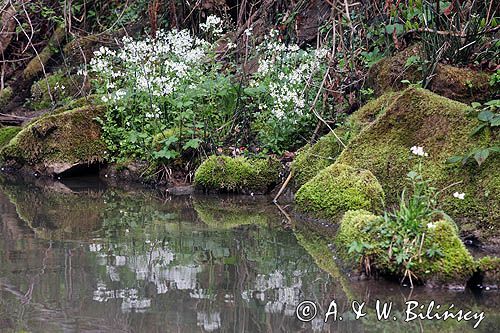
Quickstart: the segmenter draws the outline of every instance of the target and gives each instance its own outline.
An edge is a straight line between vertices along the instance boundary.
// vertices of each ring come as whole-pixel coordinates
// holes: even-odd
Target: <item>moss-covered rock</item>
[[[486,101],[492,97],[493,93],[489,84],[490,76],[489,74],[472,70],[467,68],[459,68],[443,64],[438,64],[427,88],[440,95],[459,101],[466,103],[470,103],[476,101],[481,102]],[[402,82],[406,80],[411,82],[416,83],[422,80],[423,76],[421,68],[418,64],[411,64],[407,62],[410,57],[424,58],[420,45],[414,45],[398,53],[393,56],[384,58],[372,66],[369,71],[367,81],[367,85],[373,89],[378,96],[390,91],[398,91],[404,89],[407,84]]]
[[[34,83],[31,88],[31,96],[30,107],[36,110],[45,109],[53,105],[63,104],[68,101],[88,92],[90,86],[83,76],[77,75],[69,75],[59,72],[50,75]]]
[[[0,128],[0,148],[1,148],[8,144],[12,138],[16,136],[17,134],[21,129],[21,127],[11,126],[7,126],[9,127],[4,127]]]
[[[94,118],[102,114],[104,106],[88,105],[83,107],[52,114],[47,114],[29,124],[18,133],[0,152],[0,157],[5,164],[18,167],[23,166],[31,167],[43,174],[59,174],[77,166],[104,162],[106,145],[101,139],[101,128]]]
[[[282,166],[278,160],[272,158],[264,159],[251,159],[243,157],[239,157],[233,158],[225,156],[211,156],[200,165],[195,174],[195,185],[209,191],[215,191],[248,193],[266,193],[278,182]]]
[[[344,164],[336,163],[319,172],[314,178],[313,178],[302,186],[296,194],[296,202],[300,211],[310,213],[316,217],[334,220],[341,217],[347,210],[365,209],[373,211],[381,211],[384,205],[384,192],[376,177],[368,170],[357,169]]]
[[[475,71],[468,68],[460,68],[438,63],[431,80],[427,88],[432,91],[438,94],[463,103],[480,102],[488,101],[493,95],[493,91],[489,83],[490,79],[490,74]],[[386,92],[403,90],[407,84],[401,81],[408,81],[416,83],[422,80],[423,76],[421,66],[416,63],[408,63],[408,59],[412,57],[415,59],[423,59],[423,53],[419,44],[405,49],[391,57],[384,58],[372,66],[369,71],[367,81],[367,85],[372,88],[378,97]]]
[[[479,273],[481,277],[481,285],[485,288],[494,289],[498,289],[500,285],[500,258],[487,256],[478,260],[478,267]]]
[[[400,93],[389,93],[369,102],[351,115],[349,117],[344,125],[336,129],[334,133],[329,133],[321,138],[312,146],[308,144],[300,150],[297,156],[292,163],[290,171],[293,173],[294,185],[297,189],[315,176],[318,172],[334,163],[337,157],[342,151],[344,147],[342,144],[348,144],[348,142],[376,119],[391,104]],[[340,138],[340,143],[335,134]]]
[[[415,250],[419,250],[420,256],[412,262],[411,268],[412,276],[432,287],[448,286],[454,288],[458,287],[463,288],[474,273],[476,266],[472,257],[458,236],[457,229],[453,222],[449,220],[442,220],[431,223],[429,227],[424,226],[425,230],[421,244],[416,244]],[[406,268],[395,259],[395,248],[386,244],[391,244],[394,234],[398,234],[398,229],[388,233],[380,227],[383,219],[364,210],[348,211],[342,219],[340,228],[335,240],[340,255],[349,267],[354,268],[359,264],[359,252],[348,251],[353,243],[363,244],[362,255],[368,259],[371,269],[388,276],[395,276],[400,279],[406,275]],[[437,252],[431,256],[427,254],[428,250]]]
[[[462,232],[468,227],[473,230],[475,236],[483,239],[498,235],[500,224],[500,168],[498,168],[499,156],[491,156],[479,167],[473,162],[465,166],[448,164],[446,160],[452,156],[465,154],[478,147],[487,147],[499,144],[498,135],[489,130],[470,138],[470,133],[479,123],[474,114],[470,116],[467,105],[439,96],[424,89],[410,88],[403,92],[377,120],[354,138],[338,158],[337,162],[357,168],[370,170],[377,178],[383,187],[388,205],[398,203],[402,189],[407,186],[406,174],[416,166],[417,159],[411,157],[410,146],[422,146],[429,155],[423,162],[423,177],[432,180],[435,187],[442,189],[454,183],[461,182],[444,193],[441,198],[442,208],[460,225]],[[465,192],[465,200],[458,200],[451,195],[454,191]]]

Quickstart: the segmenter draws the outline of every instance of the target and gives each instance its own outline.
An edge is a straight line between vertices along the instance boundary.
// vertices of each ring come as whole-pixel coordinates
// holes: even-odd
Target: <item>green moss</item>
[[[348,250],[353,242],[364,243],[370,244],[372,240],[370,234],[364,231],[365,229],[379,217],[365,210],[351,210],[346,212],[342,218],[338,232],[335,239],[340,257],[346,261],[350,260]]]
[[[233,158],[225,156],[211,156],[200,165],[195,174],[195,184],[200,187],[209,190],[250,193],[265,193],[274,185],[278,182],[280,173],[282,167],[280,162],[272,158],[266,159],[250,159],[243,157],[239,157]]]
[[[424,177],[433,181],[433,185],[439,189],[446,187],[453,183],[460,182],[457,186],[451,188],[442,195],[442,208],[462,226],[468,223],[473,223],[480,236],[487,237],[497,234],[500,226],[500,207],[498,199],[500,195],[500,169],[496,167],[500,158],[492,155],[480,168],[472,163],[466,166],[446,164],[446,160],[451,156],[464,154],[475,148],[497,145],[499,141],[495,134],[487,131],[471,138],[470,133],[478,124],[478,120],[473,116],[469,116],[467,106],[432,93],[424,89],[410,88],[402,93],[378,119],[354,138],[338,158],[338,163],[369,170],[378,178],[385,192],[388,205],[398,203],[401,190],[407,186],[406,179],[407,173],[416,166],[417,160],[410,155],[410,148],[415,145],[423,146],[429,157],[425,158],[423,168]],[[466,194],[465,200],[458,200],[451,195],[455,190]]]
[[[433,79],[430,81],[429,89],[442,96],[468,104],[474,102],[485,102],[492,98],[494,92],[489,83],[490,75],[486,73],[475,71],[469,68],[462,68],[454,67],[449,65],[439,64],[436,68]]]
[[[423,253],[433,246],[437,246],[443,255],[432,258],[425,256],[421,263],[417,263],[414,270],[418,276],[436,283],[456,283],[464,285],[474,272],[476,267],[474,260],[458,236],[454,223],[448,220],[442,220],[434,223],[435,227],[428,230],[422,251]]]
[[[299,189],[296,196],[296,202],[300,210],[304,212],[311,213],[317,217],[330,219],[334,220],[341,217],[343,213],[349,210],[362,209],[367,209],[373,211],[380,211],[384,204],[384,193],[375,176],[368,170],[357,169],[340,163],[336,163],[323,170]]]
[[[11,100],[13,96],[13,91],[11,87],[6,87],[0,91],[0,109],[1,109],[8,105],[8,104]]]
[[[330,132],[326,135],[320,138],[313,146],[307,145],[301,149],[291,166],[291,171],[294,176],[294,183],[297,188],[301,186],[316,175],[320,171],[325,168],[334,163],[336,159],[343,149],[342,145],[334,134]],[[390,93],[370,102],[355,112],[347,119],[346,124],[336,129],[335,134],[346,144],[379,116],[398,95],[398,93]]]
[[[19,132],[0,152],[0,157],[5,161],[13,161],[21,164],[46,166],[52,163],[78,163],[83,162],[90,163],[103,161],[105,145],[100,136],[102,130],[94,118],[101,114],[104,106],[86,106],[58,113],[45,115],[31,123]]]
[[[478,260],[477,264],[479,272],[482,278],[482,285],[485,287],[496,288],[500,288],[500,258],[487,256]]]
[[[0,148],[4,147],[5,145],[9,143],[11,139],[17,135],[17,134],[21,129],[21,127],[18,127],[10,126],[8,127],[4,127],[0,128]]]
[[[88,90],[88,86],[85,81],[84,77],[77,75],[68,75],[65,73],[59,72],[50,75],[34,83],[31,88],[31,93],[32,97],[29,105],[34,109],[37,110],[49,108],[51,105],[55,105],[67,102],[69,98],[73,98]]]

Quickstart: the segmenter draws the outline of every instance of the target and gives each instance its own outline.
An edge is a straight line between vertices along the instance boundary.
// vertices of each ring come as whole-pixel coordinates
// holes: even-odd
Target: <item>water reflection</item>
[[[0,332],[34,331],[49,332],[72,331],[177,332],[205,331],[244,332],[339,331],[343,332],[400,331],[413,331],[418,327],[371,321],[353,321],[347,316],[349,300],[358,299],[373,302],[378,298],[392,299],[401,303],[407,296],[395,285],[378,282],[362,283],[351,281],[336,266],[324,232],[317,233],[299,225],[292,232],[281,228],[282,218],[277,210],[257,198],[158,198],[156,193],[142,190],[124,191],[106,188],[100,184],[90,189],[78,185],[22,184],[3,181],[0,193]],[[326,324],[319,317],[308,324],[295,320],[295,306],[305,299],[314,300],[323,314],[333,298],[340,302],[346,321]],[[473,299],[470,295],[424,291],[415,296],[424,299],[434,298],[470,307],[483,307],[494,314],[499,298]],[[465,330],[467,325],[437,325],[424,326],[430,331]],[[492,314],[485,328],[497,325],[496,315]]]

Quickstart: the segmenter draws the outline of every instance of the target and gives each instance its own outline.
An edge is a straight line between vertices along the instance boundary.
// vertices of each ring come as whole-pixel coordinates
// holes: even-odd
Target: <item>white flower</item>
[[[211,32],[215,35],[222,33],[222,19],[214,15],[210,15],[209,17],[208,15],[206,22],[199,25],[200,29],[205,32]]]
[[[418,156],[427,157],[428,155],[428,153],[424,152],[423,147],[418,146],[414,146],[410,148],[410,151],[414,154]]]
[[[436,224],[431,222],[427,224],[427,228],[430,229],[434,229],[436,226]]]
[[[463,200],[465,197],[465,193],[454,192],[453,194],[453,198],[454,197],[458,199]]]
[[[250,28],[247,28],[244,32],[247,37],[253,36],[252,35],[253,27],[248,27]]]

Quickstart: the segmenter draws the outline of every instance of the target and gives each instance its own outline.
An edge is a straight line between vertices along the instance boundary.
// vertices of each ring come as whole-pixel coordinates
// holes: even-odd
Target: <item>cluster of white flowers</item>
[[[259,66],[250,85],[255,87],[264,84],[269,92],[270,99],[270,103],[260,103],[259,108],[263,111],[269,111],[280,120],[286,118],[290,120],[295,121],[304,114],[307,105],[306,92],[306,86],[311,76],[318,71],[320,65],[325,59],[327,55],[327,51],[323,49],[313,50],[301,50],[297,44],[291,44],[287,45],[278,40],[278,31],[272,30],[259,47],[258,50],[261,55],[259,59]]]
[[[223,31],[223,24],[222,19],[217,16],[213,15],[209,15],[211,16],[208,16],[205,23],[201,23],[199,26],[201,31],[212,34],[214,36],[219,36]]]
[[[463,200],[465,197],[465,193],[454,192],[453,194],[453,198],[454,197],[458,199]]]
[[[410,151],[415,155],[423,157],[427,157],[428,155],[428,153],[424,152],[423,147],[418,146],[414,146],[410,148]]]
[[[96,74],[104,86],[104,90],[108,93],[102,96],[103,101],[115,104],[119,102],[125,97],[134,93],[142,93],[154,97],[166,97],[172,93],[182,80],[187,80],[190,76],[196,76],[209,45],[206,41],[192,36],[187,30],[173,31],[159,31],[155,38],[147,38],[143,40],[134,40],[129,37],[123,37],[123,47],[118,51],[103,47],[96,51],[90,63],[90,71]],[[160,107],[154,107],[155,113],[148,113],[147,118],[159,118]],[[206,23],[212,26],[218,23],[217,19],[212,18]]]

